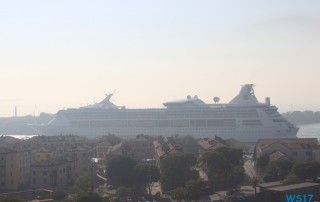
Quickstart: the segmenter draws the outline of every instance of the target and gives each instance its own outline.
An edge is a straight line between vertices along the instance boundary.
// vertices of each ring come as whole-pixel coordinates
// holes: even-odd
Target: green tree
[[[0,197],[0,202],[23,202],[25,201],[17,197],[13,196],[6,196],[4,197]]]
[[[65,199],[68,195],[66,191],[62,190],[57,190],[53,192],[53,194],[52,198],[56,201],[61,201]]]
[[[320,177],[320,162],[318,161],[307,161],[303,162],[298,162],[294,164],[293,169],[294,174],[301,180],[310,179],[316,179],[319,175]]]
[[[300,183],[300,179],[293,173],[290,173],[284,178],[283,183],[289,185],[289,184],[293,184]]]
[[[173,199],[178,201],[182,201],[182,200],[186,199],[186,197],[187,193],[185,188],[183,187],[178,187],[174,189],[169,192],[169,194],[172,198]]]
[[[117,137],[116,135],[112,134],[109,133],[107,136],[105,136],[107,140],[110,144],[112,146],[119,144],[121,142],[121,138]]]
[[[226,162],[225,156],[221,153],[214,151],[208,151],[210,152],[206,152],[202,155],[200,160],[202,169],[208,174],[210,175],[212,171],[216,172],[217,173],[225,170]]]
[[[199,151],[199,147],[197,141],[193,136],[189,135],[184,135],[186,136],[177,136],[176,141],[177,144],[182,147],[184,152],[186,153],[190,153],[197,154]]]
[[[270,160],[270,157],[268,155],[264,155],[262,156],[257,159],[257,163],[256,166],[263,171],[264,171]]]
[[[278,160],[274,161],[270,161],[265,170],[265,181],[283,180],[285,176],[289,174],[293,165],[293,162],[288,160]]]
[[[227,165],[230,166],[242,165],[243,163],[242,159],[243,153],[242,149],[237,148],[221,147],[216,150],[216,151],[220,153],[222,153],[226,160]]]
[[[205,186],[204,182],[200,179],[192,179],[188,181],[187,181],[185,185],[186,195],[186,199],[189,200],[197,200],[202,196],[200,195],[204,194]]]
[[[203,181],[202,180],[198,178],[199,179],[192,179],[186,182],[184,186],[173,189],[174,190],[169,191],[169,195],[175,200],[182,201],[180,200],[185,200],[189,201],[194,200],[198,200],[204,192],[205,188],[204,190],[205,185]]]
[[[124,201],[124,202],[128,200],[125,200],[129,197],[130,198],[132,198],[133,194],[133,191],[130,189],[123,186],[120,187],[119,186],[116,192],[116,201],[122,201],[120,202]]]
[[[76,197],[76,202],[90,202],[88,201],[93,202],[103,202],[102,198],[97,194],[95,193],[86,193],[78,195],[77,199]]]
[[[137,163],[134,159],[128,156],[124,156],[120,155],[119,156],[115,156],[112,158],[110,160],[107,164],[106,169],[106,177],[109,182],[114,185],[119,186],[125,186],[129,187],[133,185],[135,176],[134,169]]]
[[[276,163],[279,169],[279,177],[282,179],[287,175],[289,174],[291,170],[294,163],[292,161],[284,159],[285,160],[277,160]]]
[[[161,177],[160,179],[163,191],[167,191],[172,190],[178,187],[182,187],[188,180],[198,178],[198,173],[194,168],[197,162],[195,155],[191,154],[175,154],[177,155],[172,155],[165,158],[161,160]]]
[[[208,151],[210,152],[205,152],[202,156],[200,160],[200,166],[203,171],[207,174],[209,180],[215,189],[216,188],[220,187],[223,185],[224,181],[226,178],[226,169],[227,171],[226,165],[226,161],[225,156],[221,153],[214,151]]]
[[[238,165],[239,166],[236,166],[232,167],[231,172],[228,179],[228,184],[232,187],[233,187],[241,182],[243,178],[244,174],[244,169],[243,167]]]
[[[86,193],[90,191],[91,187],[91,179],[88,175],[84,174],[86,175],[83,175],[77,178],[75,184],[76,191],[79,193]]]
[[[200,166],[202,170],[206,173],[212,185],[216,188],[220,188],[224,187],[231,188],[236,186],[236,185],[242,178],[244,171],[242,167],[242,149],[226,148],[219,148],[218,150],[205,152],[202,156],[200,160]]]
[[[140,185],[147,186],[149,194],[151,194],[152,188],[153,183],[158,181],[160,178],[160,172],[159,168],[153,165],[143,164],[138,164],[135,168],[135,174],[137,178],[137,181]]]

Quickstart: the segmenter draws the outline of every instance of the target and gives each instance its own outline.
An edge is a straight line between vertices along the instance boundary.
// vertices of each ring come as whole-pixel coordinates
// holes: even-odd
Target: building
[[[103,141],[105,142],[98,143],[95,148],[96,153],[96,157],[99,158],[106,158],[106,156],[109,152],[109,151],[112,147],[108,141]]]
[[[214,150],[215,150],[222,147],[228,147],[228,146],[224,140],[216,136],[213,138],[204,138],[198,139],[197,143],[198,143],[200,150],[199,148],[200,153],[203,152]]]
[[[65,136],[54,136],[50,137],[44,136],[36,136],[27,140],[17,140],[16,138],[0,136],[0,191],[10,191],[28,188],[37,188],[52,187],[50,188],[62,187],[67,184],[72,185],[78,177],[84,174],[91,175],[92,173],[92,166],[91,159],[93,156],[92,148],[86,137],[82,137],[71,135]]]
[[[40,162],[44,161],[48,161],[49,159],[53,159],[53,158],[58,156],[57,151],[55,148],[50,148],[52,149],[42,147],[42,148],[37,149],[36,154],[36,161]]]
[[[203,152],[215,150],[222,147],[240,148],[242,149],[245,147],[244,144],[243,144],[232,138],[227,139],[225,140],[218,136],[214,136],[213,138],[204,138],[198,139],[197,143],[198,143],[200,153]]]
[[[266,187],[265,189],[261,189],[263,196],[267,197],[272,201],[283,202],[294,201],[318,201],[319,199],[320,188],[320,184],[316,183],[307,182],[303,182],[303,183],[287,185],[283,185],[279,184],[271,186]],[[298,200],[298,198],[303,198],[300,200]],[[291,198],[291,200],[288,200],[288,198]],[[293,199],[294,196],[295,199]]]
[[[68,135],[50,136],[38,135],[26,140],[26,144],[38,148],[43,148],[41,147],[48,148],[56,148],[56,149],[75,146],[80,146],[87,145],[89,142],[87,138],[82,136],[72,135]]]
[[[31,172],[30,167],[33,162],[35,162],[35,151],[31,149],[21,149],[18,153],[18,162],[19,172],[18,170],[19,175],[20,187],[25,188],[30,186],[30,174]]]
[[[172,137],[165,137],[159,136],[157,140],[152,144],[154,144],[155,152],[155,158],[156,164],[160,169],[161,165],[161,160],[166,157],[171,155],[178,154],[183,152],[182,148],[176,144],[176,143]]]
[[[139,161],[143,161],[147,159],[154,159],[155,153],[154,146],[153,144],[154,138],[144,135],[137,135],[136,138],[124,140],[123,145],[127,151],[128,154],[132,156],[135,160]]]
[[[97,165],[102,169],[105,169],[106,165],[106,160],[107,156],[110,152],[112,149],[112,147],[108,141],[103,141],[105,142],[101,142],[96,145],[95,149]]]
[[[291,138],[289,139],[261,139],[257,141],[256,147],[255,158],[257,159],[264,155],[270,155],[276,158],[280,157],[283,158],[284,156],[289,159],[295,161],[318,160],[320,160],[320,146],[319,141],[315,138]]]
[[[50,188],[61,188],[67,185],[67,165],[66,161],[55,159],[57,160],[52,159],[44,162],[37,162],[32,165],[31,166],[31,188],[37,189]]]
[[[30,173],[30,166],[34,159],[34,155],[32,150],[28,150],[12,148],[4,147],[0,147],[0,190],[17,190],[21,187],[28,187],[30,183],[29,177]]]
[[[91,148],[86,146],[74,146],[70,147],[70,146],[64,148],[63,155],[64,158],[69,160],[72,162],[73,162],[74,173],[74,177],[76,178],[84,174],[90,175],[91,174],[91,170],[92,162],[91,160],[93,156],[93,152]]]
[[[137,161],[142,162],[150,162],[151,159],[154,159],[155,155],[154,146],[153,144],[154,138],[144,135],[137,135],[136,138],[128,139],[124,140],[120,143],[111,147],[108,151],[106,158],[107,161],[114,156],[121,155],[126,155],[130,156]]]

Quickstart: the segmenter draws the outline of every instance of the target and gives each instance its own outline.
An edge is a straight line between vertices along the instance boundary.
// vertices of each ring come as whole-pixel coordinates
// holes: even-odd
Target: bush
[[[63,200],[69,195],[63,190],[55,190],[57,191],[53,192],[53,194],[52,198],[56,201],[56,200],[59,201]]]

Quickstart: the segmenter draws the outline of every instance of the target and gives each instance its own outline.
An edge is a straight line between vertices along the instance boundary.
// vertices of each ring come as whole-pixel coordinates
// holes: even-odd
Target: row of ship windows
[[[118,118],[120,119],[129,118],[127,119],[134,118],[154,118],[158,119],[165,118],[163,119],[172,118],[176,118],[205,117],[223,117],[227,116],[236,117],[257,117],[258,115],[257,111],[253,110],[254,111],[235,111],[213,112],[200,112],[178,113],[165,113],[161,114],[157,113],[91,113],[79,114],[75,113],[63,114],[68,118],[79,118],[84,119],[88,118],[105,119],[114,119]]]
[[[179,118],[183,118],[187,119],[194,118],[219,118],[223,117],[234,118],[245,118],[243,117],[252,118],[257,118],[258,116],[258,114],[246,114],[240,115],[228,114],[224,114],[222,115],[199,115],[185,116],[181,115],[169,116],[162,117],[152,116],[143,115],[131,117],[127,116],[97,116],[92,116],[70,117],[70,119],[78,119],[82,120],[93,119],[105,119],[109,120],[120,119],[162,119]]]
[[[164,110],[149,112],[151,111],[147,112],[144,110],[131,112],[133,111],[113,111],[115,112],[109,111],[83,112],[79,113],[78,111],[74,113],[70,112],[66,113],[63,113],[63,115],[70,115],[79,116],[79,114],[85,114],[89,116],[102,115],[108,114],[109,115],[113,116],[120,115],[137,116],[142,114],[156,116],[168,115],[177,114],[183,114],[187,115],[194,114],[223,114],[230,113],[235,114],[256,113],[256,109],[233,110],[213,110],[207,109],[205,110],[178,110],[162,111]],[[269,114],[271,112],[265,111]]]
[[[213,129],[208,129],[197,127],[199,128],[192,128],[192,131],[188,128],[176,128],[173,130],[166,131],[166,134],[170,133],[173,134],[182,134],[180,135],[186,134],[190,134],[192,133],[193,135],[202,134],[208,135],[212,134],[217,135],[236,135],[243,134],[252,135],[257,134],[266,133],[269,131],[261,130],[254,130],[240,131],[242,132],[237,131],[233,128],[225,128],[221,129],[217,128]],[[163,130],[156,130],[152,129],[146,130],[144,127],[144,132],[142,132],[141,128],[133,128],[127,129],[121,128],[113,129],[107,128],[103,129],[103,131],[96,128],[92,128],[93,131],[102,132],[106,134],[109,133],[122,134],[126,135],[131,135],[134,133],[138,134],[145,133],[151,133],[156,134],[163,135]]]
[[[190,120],[192,121],[186,120],[164,121],[150,121],[146,120],[142,121],[132,120],[130,121],[97,121],[91,122],[83,121],[73,122],[72,121],[71,126],[78,127],[208,127],[215,126],[213,127],[224,126],[235,126],[235,120]]]
[[[82,128],[91,127],[235,127],[237,122],[233,119],[218,119],[216,120],[182,120],[160,121],[137,120],[123,121],[96,121],[92,122],[88,121],[77,121],[71,122],[71,127],[84,127]],[[261,121],[257,120],[245,120],[242,122],[242,126],[262,126],[262,125]]]

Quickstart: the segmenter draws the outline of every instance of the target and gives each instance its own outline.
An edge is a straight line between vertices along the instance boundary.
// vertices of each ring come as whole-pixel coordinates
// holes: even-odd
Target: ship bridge
[[[166,102],[162,104],[168,108],[196,108],[203,107],[207,107],[209,106],[205,103],[200,99],[199,99],[197,95],[196,95],[193,97],[189,96],[187,96],[187,99],[185,99],[174,101]]]

